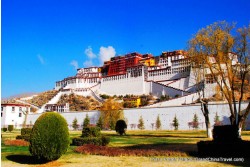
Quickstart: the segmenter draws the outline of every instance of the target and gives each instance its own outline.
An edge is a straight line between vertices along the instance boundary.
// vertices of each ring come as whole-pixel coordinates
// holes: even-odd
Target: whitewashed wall
[[[161,102],[144,107],[147,108],[158,107],[173,106],[180,106],[184,104],[188,104],[192,103],[198,99],[199,97],[197,93],[192,93],[190,94],[189,94],[185,96],[183,96],[169,100]]]
[[[14,125],[14,128],[20,129],[23,124],[25,119],[25,115],[23,113],[22,110],[23,112],[24,110],[25,112],[27,108],[26,107],[22,107],[21,106],[22,112],[21,110],[20,112],[19,109],[20,106],[5,106],[4,108],[3,106],[3,111],[0,112],[2,112],[1,123],[1,127],[6,127],[7,129],[8,125]],[[14,107],[14,111],[12,111],[12,107]],[[29,111],[30,113],[30,108],[28,108],[28,113]],[[21,113],[21,117],[19,117],[19,113]]]
[[[141,76],[139,77],[131,77],[120,79],[107,81],[103,81],[103,78],[102,80],[100,89],[100,93],[105,93],[111,95],[124,95],[128,94],[141,95],[145,93],[145,82],[143,77]]]
[[[188,122],[192,121],[195,113],[197,114],[198,118],[200,124],[199,129],[205,129],[205,122],[204,117],[200,109],[200,105],[191,105],[189,106],[178,106],[166,107],[150,108],[128,109],[124,109],[124,115],[127,121],[128,126],[128,130],[131,130],[131,124],[138,124],[140,116],[142,116],[145,125],[145,129],[152,130],[152,126],[151,124],[156,122],[156,119],[159,114],[160,117],[163,130],[173,130],[171,124],[176,114],[176,116],[179,122],[179,130],[192,130],[192,127],[188,127]],[[223,124],[230,124],[229,118],[230,114],[228,107],[228,104],[209,104],[210,117],[210,121],[213,127],[216,111],[219,117]],[[79,124],[82,124],[87,113],[90,118],[91,124],[95,124],[99,117],[99,111],[92,111],[88,112],[81,112],[59,113],[66,118],[67,122],[71,125],[74,119],[77,118]],[[41,114],[29,114],[27,122],[32,122],[33,124]],[[247,103],[243,103],[241,107],[246,109]],[[247,129],[250,129],[249,123]],[[250,122],[249,116],[247,121]]]
[[[167,85],[178,89],[182,89],[183,90],[187,88],[188,86],[189,81],[189,77],[185,77],[187,78],[182,78],[176,81],[169,84]]]
[[[146,85],[147,91],[150,91],[146,93],[148,94],[151,93],[156,96],[159,97],[162,95],[168,95],[172,97],[175,97],[176,95],[183,96],[187,94],[187,92],[183,92],[182,90],[176,89],[171,87],[165,86],[161,84],[154,82],[150,81],[152,82],[147,82],[147,87]]]

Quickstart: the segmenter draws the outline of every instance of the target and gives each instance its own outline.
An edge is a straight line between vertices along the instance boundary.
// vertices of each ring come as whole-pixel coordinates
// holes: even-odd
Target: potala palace
[[[106,61],[102,67],[96,67],[82,68],[78,69],[76,75],[56,82],[55,89],[60,90],[59,94],[68,94],[73,93],[84,96],[90,95],[101,101],[100,94],[115,95],[122,95],[131,94],[135,95],[150,94],[159,97],[162,95],[167,95],[173,98],[176,97],[185,97],[184,101],[177,99],[171,104],[178,105],[185,102],[187,103],[192,101],[189,100],[196,100],[195,93],[196,91],[195,86],[196,84],[193,78],[190,62],[184,51],[174,51],[172,52],[164,52],[159,56],[154,57],[150,54],[131,53],[124,56],[117,56],[110,59],[110,61]],[[208,77],[206,87],[210,88],[213,83]],[[160,104],[158,105],[169,106],[166,104]]]
[[[134,129],[132,125],[137,124],[140,116],[144,117],[146,129],[153,129],[153,124],[156,120],[157,115],[161,115],[162,129],[171,129],[171,123],[175,115],[176,115],[181,123],[180,129],[189,129],[188,123],[192,120],[194,113],[198,115],[200,124],[204,124],[199,129],[205,129],[204,118],[201,112],[199,104],[194,103],[199,97],[197,93],[197,85],[201,84],[205,87],[206,97],[212,97],[215,93],[216,84],[212,77],[208,74],[204,77],[204,82],[200,83],[196,82],[190,60],[184,51],[178,50],[179,51],[164,52],[159,56],[154,56],[150,54],[131,53],[123,56],[117,56],[113,57],[108,61],[104,62],[103,66],[97,67],[82,68],[78,69],[75,76],[68,77],[56,82],[54,89],[59,92],[47,103],[40,108],[36,114],[29,114],[27,122],[35,122],[39,115],[47,110],[53,110],[61,113],[67,120],[70,125],[74,118],[78,118],[78,122],[82,122],[87,113],[91,119],[91,123],[95,124],[99,116],[99,111],[74,112],[74,111],[69,112],[69,108],[68,104],[58,107],[57,102],[64,93],[68,95],[72,93],[83,96],[91,96],[102,103],[101,94],[112,95],[152,95],[159,98],[163,95],[167,95],[171,97],[169,100],[152,104],[144,107],[129,109],[124,109],[124,115],[128,122],[128,129]],[[209,119],[213,121],[216,111],[225,125],[229,123],[229,113],[227,104],[214,103],[209,105],[211,111]],[[231,53],[228,57],[232,60],[232,64],[238,64],[237,56]],[[9,122],[2,122],[2,126],[10,123],[21,122],[13,120],[15,117],[13,114]],[[21,119],[18,109],[16,117]],[[243,103],[243,108],[247,106]],[[14,114],[13,109],[11,113]]]
[[[137,53],[133,53],[122,56],[113,57],[110,61],[106,61],[102,67],[81,68],[77,70],[76,76],[66,78],[56,82],[55,89],[67,93],[73,92],[77,94],[85,96],[88,95],[98,96],[99,94],[118,95],[122,95],[131,94],[135,95],[152,94],[159,97],[162,95],[166,94],[172,97],[177,96],[183,96],[188,94],[193,84],[190,81],[190,62],[187,57],[183,53],[183,51],[176,51],[172,52],[164,52],[162,55],[155,57],[149,54],[144,55]]]

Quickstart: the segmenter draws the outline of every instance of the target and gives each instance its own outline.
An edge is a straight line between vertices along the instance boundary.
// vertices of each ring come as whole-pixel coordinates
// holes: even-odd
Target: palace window
[[[1,107],[1,111],[3,111],[3,107]]]
[[[15,112],[15,107],[12,107],[12,112]]]
[[[211,75],[206,75],[206,83],[215,83],[216,82],[215,78]]]
[[[20,111],[19,113],[19,117],[22,117],[22,113]]]

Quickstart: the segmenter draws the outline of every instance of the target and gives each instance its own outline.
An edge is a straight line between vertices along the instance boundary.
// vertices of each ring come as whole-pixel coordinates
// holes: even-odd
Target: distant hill
[[[40,93],[34,92],[24,92],[26,93],[22,93],[14,95],[7,97],[2,98],[1,101],[5,101],[10,100],[17,98],[22,98],[32,96]]]

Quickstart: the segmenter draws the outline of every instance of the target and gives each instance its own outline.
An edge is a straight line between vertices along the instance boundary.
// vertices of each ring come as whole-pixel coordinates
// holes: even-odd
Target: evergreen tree
[[[179,122],[178,124],[178,120],[176,116],[176,114],[173,121],[173,125],[176,131],[177,129],[178,131]]]
[[[195,113],[194,115],[193,122],[193,128],[198,129],[199,127],[198,117]]]
[[[140,130],[141,130],[145,129],[144,124],[144,122],[142,116],[140,116],[138,127]]]
[[[156,130],[159,130],[161,127],[161,122],[158,114],[156,122]]]
[[[103,129],[103,120],[102,116],[100,116],[96,125],[98,127],[101,129]]]
[[[72,126],[75,131],[78,127],[79,127],[77,119],[75,118],[72,123]]]
[[[88,114],[87,114],[84,120],[83,124],[83,128],[84,128],[88,127],[90,123],[90,118],[89,120]]]
[[[217,112],[216,113],[214,120],[214,125],[220,125],[220,119]]]

